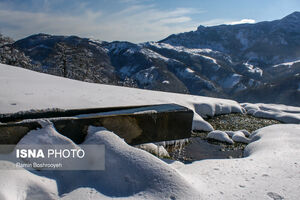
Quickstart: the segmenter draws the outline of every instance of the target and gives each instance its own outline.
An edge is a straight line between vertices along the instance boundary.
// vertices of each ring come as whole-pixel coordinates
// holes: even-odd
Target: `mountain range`
[[[254,102],[277,103],[300,106],[300,12],[295,12],[279,20],[262,22],[254,24],[222,25],[206,27],[200,26],[194,31],[171,35],[163,40],[155,42],[148,42],[136,44],[124,41],[109,42],[74,36],[58,36],[46,34],[37,34],[15,41],[7,37],[0,35],[0,62],[42,72],[78,80],[115,85],[120,85],[147,89],[233,99],[242,102]]]

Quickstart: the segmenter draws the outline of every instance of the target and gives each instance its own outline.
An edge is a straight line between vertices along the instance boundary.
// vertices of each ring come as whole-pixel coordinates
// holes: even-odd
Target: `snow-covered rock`
[[[248,130],[242,129],[244,130],[239,130],[247,137],[248,137],[252,134],[247,131]]]
[[[213,139],[218,141],[225,142],[231,144],[235,143],[234,142],[227,134],[227,133],[222,131],[216,130],[211,132],[207,135],[208,140],[209,139]]]
[[[239,142],[248,144],[250,141],[251,140],[247,138],[242,131],[236,131],[232,137],[232,140],[235,142]]]

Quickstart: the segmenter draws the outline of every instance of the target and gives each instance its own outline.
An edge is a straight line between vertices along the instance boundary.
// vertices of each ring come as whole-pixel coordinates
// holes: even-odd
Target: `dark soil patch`
[[[277,124],[282,123],[276,120],[269,119],[257,118],[251,115],[242,114],[238,113],[234,113],[234,114],[221,115],[210,118],[204,119],[208,122],[213,126],[215,130],[220,130],[235,131],[245,129],[249,131],[250,133],[258,129],[274,124]]]

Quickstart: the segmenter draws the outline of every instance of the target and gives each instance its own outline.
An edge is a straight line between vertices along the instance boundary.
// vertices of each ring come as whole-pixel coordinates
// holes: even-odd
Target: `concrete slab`
[[[181,139],[190,137],[193,117],[193,112],[187,108],[176,104],[164,104],[160,105],[156,105],[132,107],[108,108],[85,109],[49,112],[27,113],[23,116],[20,114],[0,117],[0,121],[7,123],[0,124],[0,144],[15,144],[25,135],[30,131],[41,127],[42,126],[36,121],[41,118],[50,120],[54,125],[57,131],[73,140],[75,143],[79,144],[84,141],[89,126],[102,126],[118,135],[130,144],[139,144],[153,142]],[[24,119],[29,119],[31,120],[19,121]]]

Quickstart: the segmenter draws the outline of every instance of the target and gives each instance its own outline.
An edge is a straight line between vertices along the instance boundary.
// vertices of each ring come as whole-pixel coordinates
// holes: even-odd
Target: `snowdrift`
[[[248,157],[240,159],[208,160],[198,161],[191,164],[185,164],[178,162],[164,162],[151,154],[128,145],[119,137],[101,127],[89,127],[89,134],[83,144],[104,144],[106,148],[106,169],[102,171],[38,171],[30,172],[24,169],[14,170],[1,170],[0,195],[2,199],[53,199],[61,198],[66,199],[108,199],[114,197],[124,199],[265,199],[272,197],[291,199],[297,199],[299,195],[300,175],[299,158],[300,125],[273,125],[256,131],[252,136],[252,143],[244,150]],[[69,139],[59,135],[50,124],[39,130],[39,141],[34,133],[28,134],[22,139],[22,144],[26,143],[44,142],[56,144],[56,140],[70,144]],[[12,169],[14,164],[4,161],[0,161],[3,164],[10,165]]]

